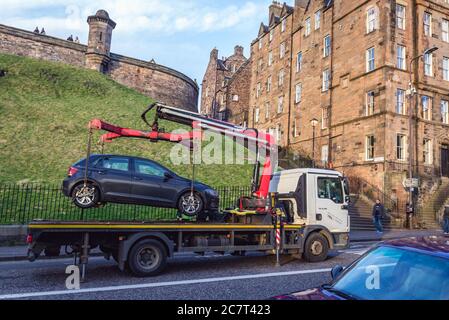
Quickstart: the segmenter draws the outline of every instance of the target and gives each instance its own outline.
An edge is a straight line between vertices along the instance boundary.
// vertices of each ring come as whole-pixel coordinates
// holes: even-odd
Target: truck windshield
[[[387,246],[383,246],[376,249],[370,253],[356,264],[339,280],[331,288],[358,299],[375,300],[449,300],[449,260],[435,256],[405,249],[401,249]]]

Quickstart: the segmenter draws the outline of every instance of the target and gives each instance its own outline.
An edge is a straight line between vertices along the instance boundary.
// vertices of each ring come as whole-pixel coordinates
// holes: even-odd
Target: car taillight
[[[68,177],[71,177],[75,175],[78,171],[78,169],[74,167],[70,167],[68,171]]]
[[[33,237],[30,233],[28,236],[27,234],[26,241],[27,244],[31,244],[33,241]]]

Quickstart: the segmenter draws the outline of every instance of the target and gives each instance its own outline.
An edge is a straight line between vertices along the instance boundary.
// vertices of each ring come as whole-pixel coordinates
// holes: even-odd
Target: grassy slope
[[[143,130],[147,129],[140,119],[140,114],[152,100],[132,90],[127,88],[94,71],[80,69],[62,64],[0,54],[0,69],[7,70],[7,76],[0,78],[0,182],[15,182],[60,183],[65,176],[68,168],[71,164],[85,156],[87,136],[87,122],[93,118],[99,118],[114,124]],[[141,156],[159,161],[183,176],[191,177],[191,166],[175,166],[171,164],[169,156],[173,145],[164,143],[152,144],[146,141],[134,140],[121,140],[106,146],[105,153],[123,154]],[[237,186],[250,184],[251,166],[228,166],[216,165],[202,165],[197,167],[197,180],[216,186],[230,185]],[[177,128],[171,123],[161,123],[167,131]],[[100,135],[96,133],[95,140]],[[94,151],[99,152],[96,146]]]

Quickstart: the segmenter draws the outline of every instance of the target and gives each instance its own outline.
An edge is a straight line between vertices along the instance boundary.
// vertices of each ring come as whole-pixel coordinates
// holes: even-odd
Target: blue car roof
[[[401,239],[391,240],[383,242],[383,245],[385,245],[416,251],[423,253],[441,257],[442,258],[449,259],[449,237],[435,236],[428,236],[424,237],[416,237]]]

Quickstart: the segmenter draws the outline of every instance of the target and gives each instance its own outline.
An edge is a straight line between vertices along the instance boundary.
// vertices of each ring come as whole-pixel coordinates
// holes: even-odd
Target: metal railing
[[[20,185],[6,184],[8,185],[0,185],[0,225],[25,224],[35,219],[65,221],[135,221],[164,220],[173,220],[177,219],[177,210],[134,205],[114,204],[108,204],[103,207],[93,209],[85,210],[76,207],[71,200],[63,195],[60,186],[32,184]],[[251,193],[251,187],[218,187],[214,189],[220,193],[220,208],[223,209],[229,208],[234,206],[237,199],[243,196],[249,196]]]

